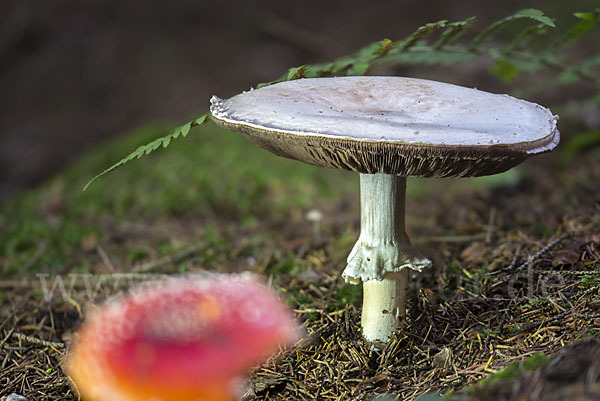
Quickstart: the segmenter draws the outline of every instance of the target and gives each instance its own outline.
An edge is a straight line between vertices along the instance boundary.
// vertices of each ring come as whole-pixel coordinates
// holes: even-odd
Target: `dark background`
[[[53,173],[70,160],[98,143],[127,132],[147,122],[181,123],[205,112],[210,95],[230,96],[260,82],[272,80],[290,67],[313,62],[331,60],[371,42],[385,38],[395,40],[412,32],[420,25],[442,19],[457,20],[476,15],[480,27],[522,8],[537,7],[559,22],[576,10],[590,8],[595,2],[585,1],[556,2],[511,0],[499,2],[477,1],[356,1],[352,0],[246,1],[151,0],[147,1],[109,0],[0,0],[0,198],[36,184]],[[447,77],[450,82],[469,84],[468,71],[457,70],[458,77]],[[569,14],[561,9],[568,6]]]

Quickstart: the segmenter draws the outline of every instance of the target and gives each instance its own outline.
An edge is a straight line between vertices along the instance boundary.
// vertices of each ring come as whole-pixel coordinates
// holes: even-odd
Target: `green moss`
[[[536,352],[521,362],[509,365],[492,375],[487,377],[480,381],[478,387],[489,385],[502,381],[507,381],[515,379],[519,377],[523,374],[531,371],[538,367],[546,366],[549,362],[548,356],[540,352]]]
[[[131,264],[133,264],[142,260],[146,259],[150,256],[149,251],[147,248],[143,247],[135,247],[128,249],[127,258],[127,262]]]
[[[241,223],[246,227],[255,227],[264,219],[284,221],[299,209],[305,209],[320,201],[333,201],[349,191],[356,192],[356,176],[338,170],[319,168],[277,157],[259,148],[240,135],[228,132],[210,123],[194,130],[183,140],[173,142],[167,151],[159,151],[125,166],[99,179],[83,193],[82,188],[89,179],[132,149],[162,134],[163,130],[154,126],[143,127],[126,137],[99,148],[75,161],[71,166],[39,188],[25,193],[0,206],[0,215],[4,217],[5,223],[0,234],[0,254],[4,256],[0,269],[3,275],[26,274],[43,269],[51,273],[64,269],[81,249],[83,239],[90,234],[102,239],[106,233],[99,223],[102,219],[125,220],[131,222],[150,221],[173,215],[197,218],[218,216],[220,220]],[[220,248],[224,239],[207,232],[202,239],[214,247]],[[144,256],[133,250],[128,259],[133,262]],[[168,243],[160,253],[170,255],[172,246]]]
[[[362,296],[362,285],[345,284],[337,289],[335,293],[335,298],[338,302],[337,308],[342,307],[348,304],[353,304],[357,303]]]
[[[595,338],[599,336],[600,336],[600,329],[590,329],[588,333],[585,334],[584,339],[591,338]]]
[[[292,275],[296,274],[304,270],[304,266],[301,260],[297,258],[295,254],[285,254],[279,251],[276,251],[272,263],[270,263],[266,270],[268,274],[279,275],[281,274]]]
[[[539,299],[535,298],[537,299],[529,299],[527,303],[524,305],[520,307],[527,310],[532,310],[532,309],[536,310],[542,308],[545,306],[553,307],[553,303],[550,300],[541,298]]]
[[[537,352],[532,355],[523,361],[523,367],[525,371],[529,372],[538,367],[543,367],[549,363],[549,359],[545,354],[540,352]]]
[[[596,277],[593,277],[585,276],[583,277],[582,277],[580,282],[582,287],[587,289],[592,288],[594,288],[600,286],[600,278]]]
[[[553,228],[548,226],[542,225],[540,225],[535,227],[534,231],[536,236],[538,236],[546,238],[550,238],[554,236],[555,232]]]

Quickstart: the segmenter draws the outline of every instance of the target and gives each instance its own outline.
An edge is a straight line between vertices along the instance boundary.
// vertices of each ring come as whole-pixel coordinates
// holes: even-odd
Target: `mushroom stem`
[[[406,178],[387,174],[360,174],[361,210],[361,233],[347,260],[348,264],[342,275],[349,282],[355,284],[364,283],[363,296],[362,328],[364,337],[369,341],[387,342],[394,332],[399,322],[405,316],[405,296],[409,268],[419,271],[423,268],[429,266],[431,262],[420,254],[410,243],[405,233],[405,206]]]
[[[406,291],[408,282],[408,269],[405,268],[399,272],[385,274],[383,280],[370,280],[363,283],[363,304],[361,322],[362,332],[365,339],[372,342],[374,341],[387,342],[398,326],[399,322],[404,318],[406,309],[405,304]]]
[[[405,227],[405,206],[406,178],[387,174],[360,174],[361,228],[360,240],[372,244],[394,245],[406,242]]]

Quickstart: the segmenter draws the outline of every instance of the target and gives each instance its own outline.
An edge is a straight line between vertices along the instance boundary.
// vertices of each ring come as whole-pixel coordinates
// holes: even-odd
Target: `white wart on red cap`
[[[532,155],[552,150],[559,142],[559,133],[556,126],[557,119],[548,109],[536,104],[511,97],[434,81],[397,77],[341,77],[305,79],[285,82],[246,92],[225,100],[215,97],[211,99],[211,112],[215,122],[231,130],[242,132],[258,145],[276,154],[315,165],[349,170],[364,173],[383,173],[404,176],[439,177],[463,177],[489,175],[505,171]]]

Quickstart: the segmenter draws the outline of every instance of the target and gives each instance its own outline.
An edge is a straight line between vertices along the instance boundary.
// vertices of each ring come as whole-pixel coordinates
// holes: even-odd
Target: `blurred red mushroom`
[[[275,295],[258,281],[247,277],[217,275],[204,278],[180,278],[148,286],[126,297],[103,305],[84,323],[66,362],[66,371],[75,384],[83,399],[89,401],[231,401],[239,394],[239,383],[250,367],[260,362],[281,344],[289,343],[297,339],[299,330],[288,311]]]

